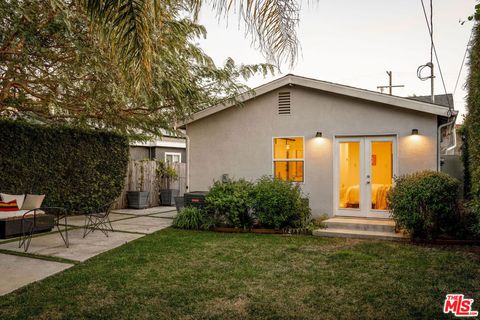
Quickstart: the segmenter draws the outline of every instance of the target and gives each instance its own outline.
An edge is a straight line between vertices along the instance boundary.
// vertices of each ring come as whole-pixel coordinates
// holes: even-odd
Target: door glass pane
[[[378,210],[387,210],[387,194],[392,187],[393,169],[393,143],[390,141],[375,141],[371,143],[371,170],[372,176],[371,181],[372,191],[371,208]]]
[[[340,142],[339,145],[340,150],[339,155],[339,168],[340,172],[339,191],[339,204],[340,208],[360,208],[360,142]]]

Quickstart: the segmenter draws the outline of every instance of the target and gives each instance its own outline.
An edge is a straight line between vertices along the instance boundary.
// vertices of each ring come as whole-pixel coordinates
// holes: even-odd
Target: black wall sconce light
[[[318,138],[322,137],[322,132],[316,132],[316,133],[315,137]]]
[[[412,129],[412,133],[410,134],[414,135],[418,135],[419,134],[419,130],[417,129]]]

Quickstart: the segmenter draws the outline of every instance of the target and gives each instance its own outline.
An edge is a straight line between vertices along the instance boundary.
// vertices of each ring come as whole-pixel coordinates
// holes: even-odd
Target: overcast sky
[[[387,69],[393,71],[393,84],[403,84],[406,88],[394,88],[394,94],[401,96],[430,94],[430,81],[420,81],[416,76],[416,68],[430,60],[430,42],[420,0],[387,1],[383,0],[320,0],[303,2],[298,29],[301,51],[297,64],[292,68],[283,65],[281,74],[267,78],[256,77],[247,82],[249,86],[254,87],[289,73],[377,91],[377,85],[388,85]],[[474,10],[475,0],[434,0],[434,38],[448,92],[453,92],[457,77],[473,23],[469,21],[462,26],[458,20],[465,20]],[[212,11],[206,9],[201,12],[200,22],[207,27],[208,35],[206,40],[199,41],[202,47],[220,65],[230,56],[238,63],[255,63],[264,62],[263,55],[250,45],[250,37],[246,37],[235,16],[231,16],[228,21],[223,20],[219,22]],[[455,108],[464,114],[466,92],[464,88],[468,68],[464,66],[458,88],[455,94]],[[435,91],[438,95],[444,92],[438,72],[435,84]],[[428,10],[429,0],[424,0]]]

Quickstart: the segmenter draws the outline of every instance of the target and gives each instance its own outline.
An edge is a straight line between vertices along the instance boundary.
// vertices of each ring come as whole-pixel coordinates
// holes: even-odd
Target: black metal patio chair
[[[84,233],[83,238],[85,238],[89,233],[93,233],[95,230],[99,230],[108,237],[108,232],[114,232],[109,216],[111,211],[116,201],[112,201],[112,202],[102,207],[95,212],[86,214],[85,217]]]
[[[47,230],[52,227],[56,227],[67,248],[69,247],[67,220],[67,215],[63,207],[42,207],[30,210],[23,214],[21,221],[21,234],[19,240],[19,248],[23,247],[26,253],[28,250],[34,233],[39,230]],[[60,220],[64,218],[64,224],[62,228],[60,226]],[[54,218],[46,219],[44,218],[49,216]]]

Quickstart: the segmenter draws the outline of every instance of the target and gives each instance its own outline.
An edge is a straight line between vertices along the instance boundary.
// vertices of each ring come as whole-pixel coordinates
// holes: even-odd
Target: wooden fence
[[[128,165],[128,169],[124,188],[115,207],[116,209],[128,207],[127,196],[127,191],[146,191],[150,192],[149,205],[151,207],[159,205],[159,182],[157,176],[157,166],[159,165],[157,161],[135,161],[131,160]],[[171,189],[180,189],[180,195],[184,194],[186,190],[186,163],[176,163],[172,165],[175,169],[178,175],[178,179],[171,183]]]

